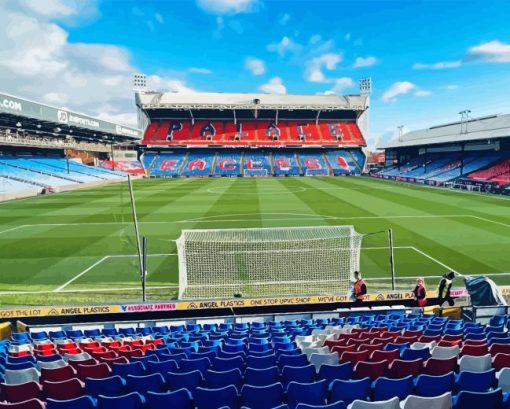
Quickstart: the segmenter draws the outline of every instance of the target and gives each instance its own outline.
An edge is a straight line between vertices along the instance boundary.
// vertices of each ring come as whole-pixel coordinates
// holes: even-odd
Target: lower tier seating
[[[507,393],[510,389],[510,339],[507,328],[509,316],[496,316],[486,325],[423,314],[403,314],[389,311],[376,315],[371,313],[334,318],[271,321],[264,318],[250,323],[221,321],[205,323],[172,322],[138,326],[110,323],[95,327],[41,330],[13,334],[11,340],[0,342],[0,408],[115,408],[223,408],[303,408],[314,407],[337,408],[475,408],[498,409],[508,407]]]
[[[310,176],[321,175],[359,175],[364,167],[366,158],[362,151],[358,149],[294,150],[287,149],[275,150],[233,150],[225,149],[220,151],[210,150],[180,150],[157,152],[148,151],[143,154],[142,160],[144,168],[150,176],[159,177],[181,177],[236,176],[291,176],[306,175]]]

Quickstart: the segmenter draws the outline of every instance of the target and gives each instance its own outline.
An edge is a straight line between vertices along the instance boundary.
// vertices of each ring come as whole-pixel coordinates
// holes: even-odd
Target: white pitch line
[[[52,291],[55,292],[61,292],[63,289],[76,280],[101,263],[110,257],[111,256],[105,256],[95,263],[75,276],[71,279],[59,287]]]
[[[0,234],[6,233],[12,231],[22,228],[29,226],[31,225],[20,225],[6,230],[0,231]]]
[[[458,273],[458,272],[451,267],[445,264],[433,257],[424,252],[419,249],[415,247],[412,247],[415,251],[419,253],[440,265],[451,271]]]
[[[492,220],[483,217],[472,215],[471,217],[487,222],[489,222],[495,224],[502,225],[500,226],[510,227],[510,224],[505,223]]]

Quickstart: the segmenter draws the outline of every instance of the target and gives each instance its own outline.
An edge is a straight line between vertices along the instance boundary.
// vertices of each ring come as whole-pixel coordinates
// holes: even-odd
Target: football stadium
[[[510,409],[510,255],[510,109],[506,77],[510,55],[508,32],[474,27],[463,58],[432,63],[414,62],[405,74],[402,57],[369,57],[370,44],[378,44],[377,33],[389,44],[400,34],[385,30],[385,18],[413,28],[439,10],[417,1],[348,3],[205,0],[186,2],[132,3],[124,9],[111,2],[25,1],[0,4],[0,95],[0,409],[224,409]],[[363,34],[340,31],[327,11],[342,11],[368,30]],[[509,6],[502,3],[498,11],[463,12],[465,21],[490,21],[497,27]],[[295,25],[297,16],[306,12],[313,25],[273,43],[269,40]],[[240,66],[232,66],[231,56],[253,39],[253,48]],[[443,56],[451,44],[465,44],[454,35],[431,55]],[[458,14],[454,1],[445,2],[441,21]],[[261,34],[254,26],[268,17],[275,18],[275,26]],[[487,80],[498,86],[489,97],[475,87]],[[417,62],[432,58],[423,47],[411,47]],[[170,45],[161,40],[163,28],[181,40]],[[123,39],[115,38],[105,28],[116,24]],[[180,69],[192,49],[193,65]],[[209,41],[209,50],[200,49],[195,40]],[[413,14],[418,17],[409,23],[398,19]],[[450,78],[448,70],[466,71]]]

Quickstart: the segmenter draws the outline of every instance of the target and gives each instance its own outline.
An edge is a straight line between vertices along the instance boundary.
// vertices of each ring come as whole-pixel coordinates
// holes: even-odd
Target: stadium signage
[[[96,120],[89,118],[82,117],[64,110],[58,110],[57,115],[58,122],[66,124],[75,124],[81,126],[89,127],[100,128],[100,123]]]
[[[5,99],[0,99],[0,107],[6,109],[4,110],[17,111],[23,111],[23,107],[21,102],[12,99],[4,98]]]
[[[116,125],[115,129],[117,134],[124,135],[132,136],[134,137],[138,137],[139,135],[138,131],[133,129],[127,128],[120,125]]]

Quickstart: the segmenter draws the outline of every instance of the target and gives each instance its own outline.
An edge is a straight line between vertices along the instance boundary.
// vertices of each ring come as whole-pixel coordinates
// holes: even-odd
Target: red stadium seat
[[[345,352],[354,352],[355,348],[355,346],[353,345],[346,345],[344,346],[338,345],[331,347],[331,352],[337,352],[339,355],[340,356]]]
[[[461,356],[467,355],[476,356],[481,356],[485,355],[489,353],[489,349],[487,345],[464,345],[461,350],[460,355],[461,353]]]
[[[453,357],[448,359],[430,358],[424,363],[424,367],[423,372],[425,374],[437,376],[439,375],[443,375],[449,372],[453,371],[455,372],[457,368],[457,357]]]
[[[355,365],[354,372],[354,376],[359,379],[363,378],[368,377],[373,380],[377,379],[379,377],[385,376],[388,365],[389,364],[385,361],[370,362],[364,361],[360,361]]]
[[[84,383],[77,378],[73,378],[68,380],[60,382],[51,382],[47,381],[43,382],[43,392],[46,398],[54,399],[59,400],[64,400],[73,399],[84,395]]]
[[[418,342],[425,343],[429,343],[434,342],[438,343],[441,339],[441,337],[440,335],[434,336],[429,336],[423,335],[419,338]]]
[[[493,344],[489,347],[489,351],[490,353],[493,357],[500,353],[506,354],[510,354],[510,344]]]
[[[388,364],[389,365],[390,364],[395,360],[400,358],[400,350],[396,349],[388,351],[380,350],[373,351],[370,357],[370,361],[375,362],[385,360]]]
[[[77,377],[83,381],[87,378],[91,378],[96,379],[109,377],[111,373],[110,367],[105,363],[101,363],[94,365],[78,365],[77,370]]]
[[[55,382],[59,382],[74,378],[76,377],[76,372],[72,365],[68,365],[62,367],[50,369],[48,368],[42,368],[41,371],[40,382],[48,381]]]
[[[353,366],[357,363],[361,361],[368,361],[369,355],[370,355],[369,351],[362,351],[352,352],[346,351],[348,352],[343,352],[340,357],[340,362],[350,362],[354,365]]]
[[[492,367],[497,371],[498,371],[504,368],[509,368],[510,366],[510,354],[502,353],[497,353],[493,358],[492,363]]]
[[[360,345],[371,343],[369,338],[363,338],[361,339],[350,339],[347,343],[347,345],[354,345],[356,350]]]
[[[45,409],[46,407],[45,403],[42,401],[38,399],[33,399],[22,402],[13,404],[4,402],[0,402],[0,409]]]
[[[375,351],[384,349],[384,345],[380,343],[381,344],[362,344],[358,346],[357,350],[360,351],[368,351],[370,354]]]
[[[422,358],[414,360],[406,360],[396,359],[389,365],[388,370],[388,377],[393,378],[403,378],[409,376],[409,375],[416,376],[420,374],[422,370],[423,364],[423,359]]]
[[[11,403],[22,402],[32,399],[39,399],[42,394],[42,386],[38,383],[34,381],[24,383],[20,384],[0,384],[0,401],[4,400]]]

